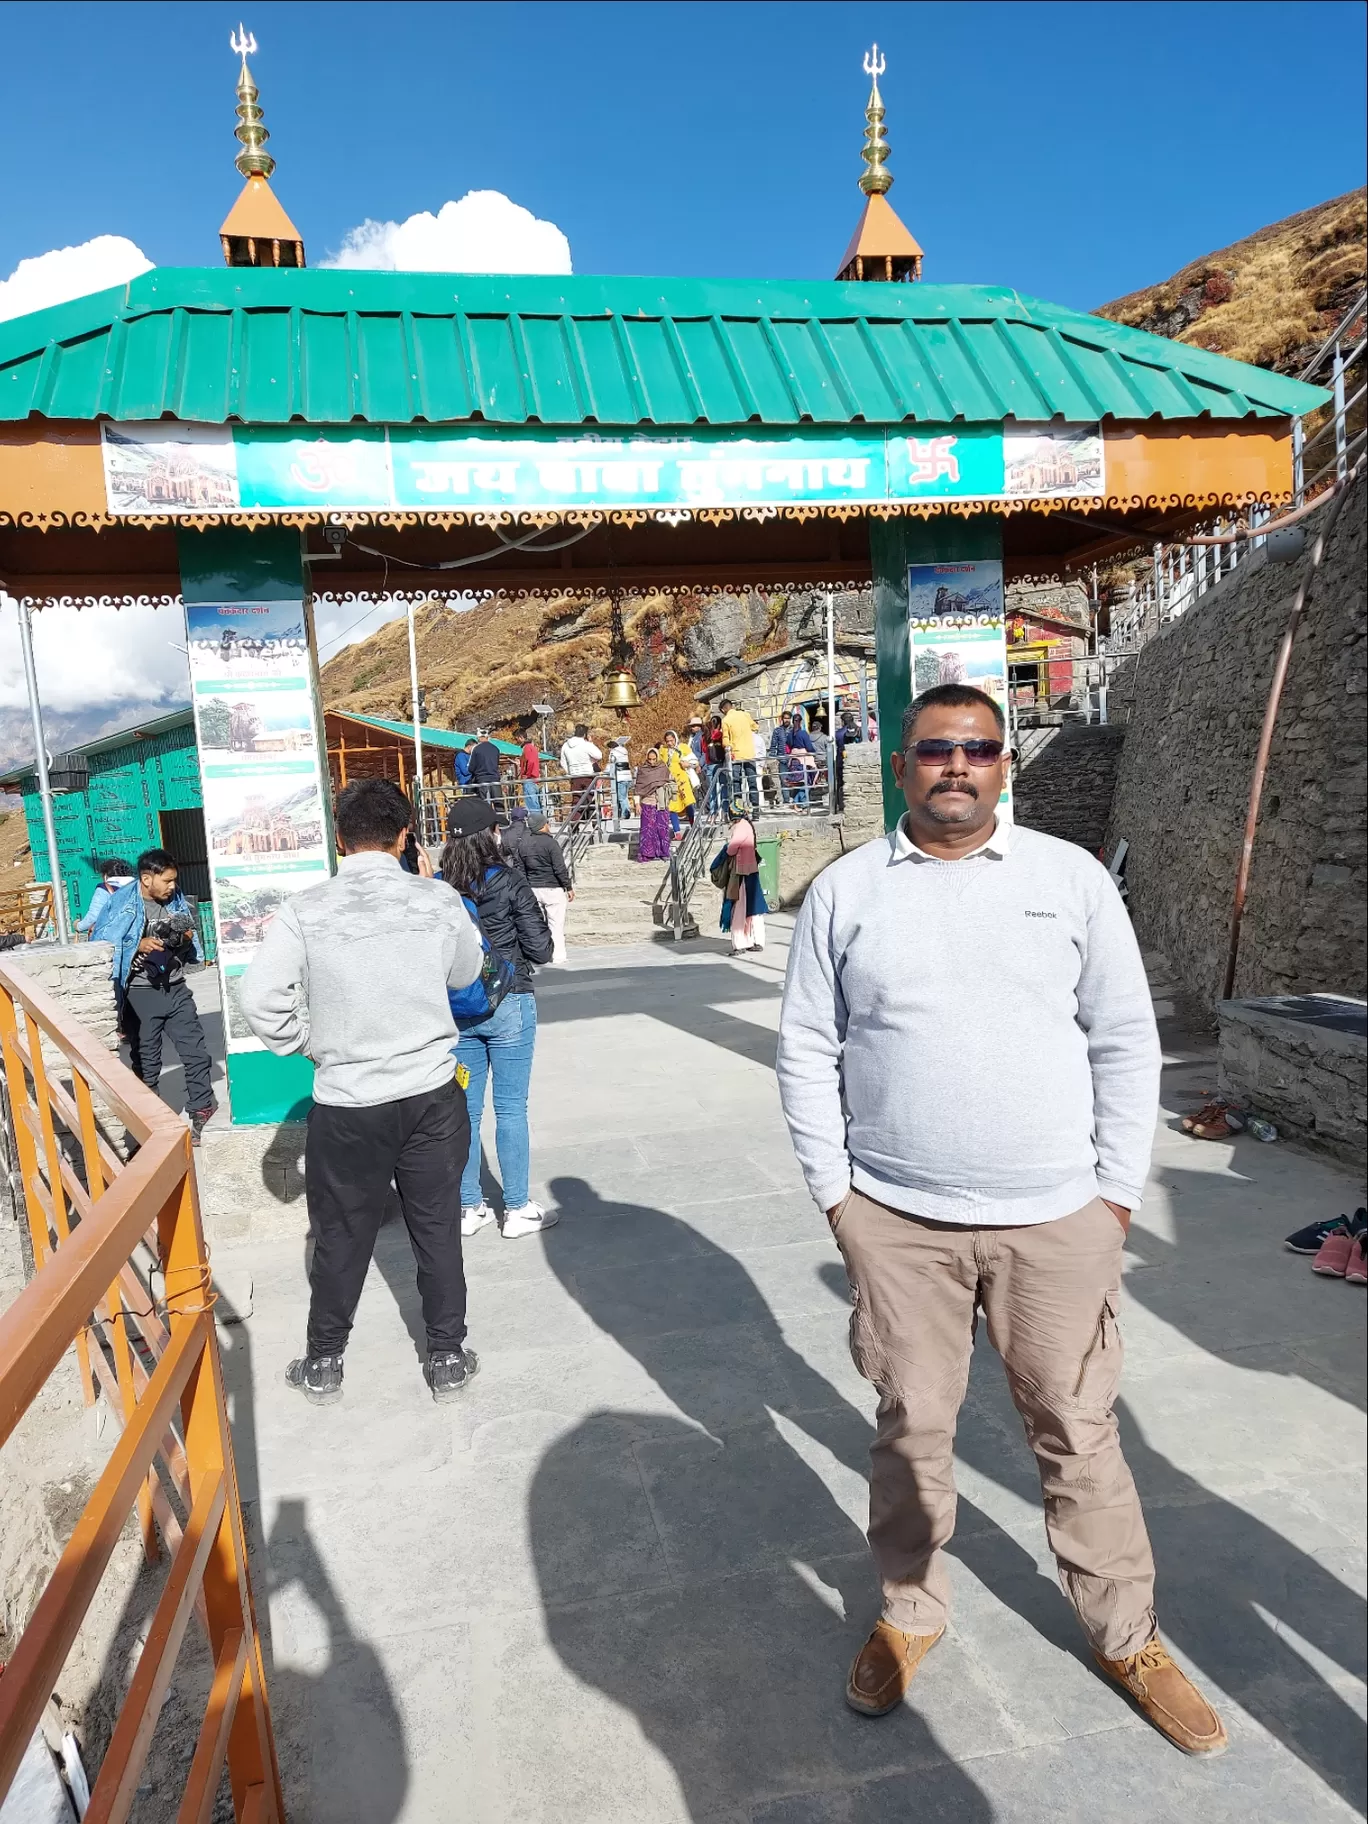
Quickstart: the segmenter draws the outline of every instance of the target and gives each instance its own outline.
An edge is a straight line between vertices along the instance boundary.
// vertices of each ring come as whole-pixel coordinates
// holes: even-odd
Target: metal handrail
[[[652,902],[652,919],[657,926],[670,926],[676,941],[681,940],[693,925],[694,933],[698,929],[690,914],[690,898],[705,870],[707,853],[716,837],[727,827],[729,820],[726,814],[698,805],[695,811],[695,818],[681,842],[672,849],[666,870]]]
[[[1265,542],[1260,527],[1285,510],[1256,507],[1249,511],[1246,524],[1228,526],[1225,543],[1213,544],[1179,540],[1154,546],[1150,576],[1121,613],[1113,612],[1112,631],[1102,649],[1142,645],[1217,584]],[[1365,399],[1364,385],[1347,397],[1347,376],[1365,359],[1365,341],[1362,332],[1347,353],[1344,346],[1352,329],[1368,314],[1368,294],[1365,290],[1348,309],[1335,329],[1297,377],[1309,382],[1319,376],[1329,381],[1334,401],[1324,422],[1308,435],[1303,418],[1293,420],[1293,497],[1297,509],[1323,484],[1341,481],[1366,441],[1364,428],[1351,433],[1348,420]],[[1327,437],[1334,438],[1334,454],[1307,478],[1306,454]]]
[[[606,799],[599,789],[610,784],[605,775],[600,774],[571,802],[568,817],[557,833],[572,884],[575,880],[577,866],[590,847],[605,840],[607,827],[611,820],[606,807]]]
[[[87,1818],[127,1819],[192,1609],[200,1609],[216,1669],[178,1816],[204,1824],[213,1810],[225,1759],[238,1823],[283,1824],[284,1810],[213,1311],[214,1298],[187,1130],[166,1105],[17,968],[0,962],[0,1049],[36,1272],[0,1319],[0,1446],[9,1437],[74,1342],[87,1405],[101,1392],[122,1431],[0,1678],[0,1801],[6,1796],[129,1516],[137,1508],[147,1560],[171,1555],[165,1583],[95,1782]],[[113,1118],[139,1143],[131,1159],[123,1161],[102,1127]]]

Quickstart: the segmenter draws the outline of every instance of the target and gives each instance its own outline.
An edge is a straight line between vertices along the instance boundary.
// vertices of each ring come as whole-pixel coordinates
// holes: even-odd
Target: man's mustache
[[[948,792],[961,792],[976,799],[979,795],[976,789],[968,779],[953,780],[942,779],[930,788],[927,797]]]

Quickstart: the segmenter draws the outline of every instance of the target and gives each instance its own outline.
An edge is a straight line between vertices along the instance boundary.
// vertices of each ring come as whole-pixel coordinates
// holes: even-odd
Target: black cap
[[[470,836],[496,828],[498,820],[493,807],[485,799],[477,798],[462,798],[450,811],[448,819],[448,834],[455,836]]]

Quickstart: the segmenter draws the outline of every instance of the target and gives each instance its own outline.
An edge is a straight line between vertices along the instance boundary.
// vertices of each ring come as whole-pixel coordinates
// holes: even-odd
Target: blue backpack
[[[474,981],[460,990],[448,989],[450,1010],[458,1027],[476,1024],[491,1016],[511,989],[516,975],[516,965],[491,946],[481,927],[477,905],[467,894],[460,896],[480,938],[483,954],[481,971]],[[486,872],[486,879],[498,870],[491,869]]]

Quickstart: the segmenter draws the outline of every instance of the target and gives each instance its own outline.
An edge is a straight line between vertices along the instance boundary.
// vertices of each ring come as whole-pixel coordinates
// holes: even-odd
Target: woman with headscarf
[[[722,930],[730,934],[732,955],[765,948],[764,918],[768,908],[760,881],[755,829],[749,817],[739,810],[734,810],[726,852],[729,859],[727,884],[724,890],[720,924]]]
[[[686,764],[686,750],[682,748],[676,731],[668,730],[664,738],[665,745],[662,756],[670,772],[673,790],[668,808],[672,834],[678,836],[683,819],[692,820],[695,797],[694,783],[691,779]]]
[[[643,862],[668,859],[671,848],[671,827],[668,809],[674,786],[670,770],[656,745],[647,750],[646,759],[637,769],[633,782],[633,790],[640,818],[640,836],[637,859]]]

